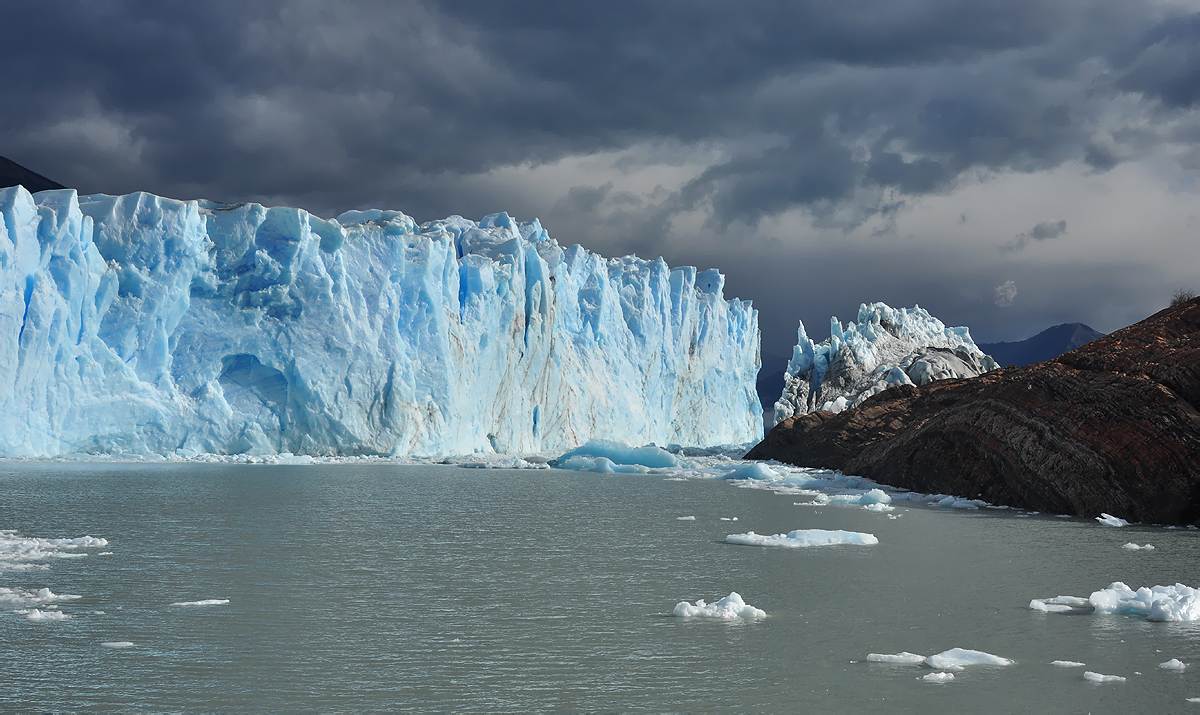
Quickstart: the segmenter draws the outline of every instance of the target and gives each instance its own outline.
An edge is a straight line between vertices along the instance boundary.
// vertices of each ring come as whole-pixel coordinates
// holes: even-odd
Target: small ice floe
[[[683,521],[694,521],[697,519],[693,514],[688,516],[684,516],[676,517],[676,520]]]
[[[1122,676],[1100,674],[1092,671],[1084,671],[1083,678],[1093,683],[1126,682],[1126,678]]]
[[[50,538],[24,537],[11,530],[0,530],[0,571],[30,570],[30,569],[47,567],[38,563],[53,559],[84,557],[88,555],[79,551],[82,549],[103,547],[109,545],[105,539],[88,536],[72,538]]]
[[[861,507],[862,509],[878,513],[893,511],[896,507],[882,503],[873,503],[869,504],[866,504]]]
[[[1175,671],[1182,671],[1187,668],[1187,664],[1184,663],[1177,659],[1171,659],[1171,660],[1158,664],[1159,669]]]
[[[754,620],[767,617],[765,611],[745,603],[741,596],[736,591],[712,604],[707,604],[704,599],[699,599],[694,605],[686,601],[681,602],[676,605],[673,612],[674,616],[689,618],[708,618],[730,620],[742,619],[747,620]]]
[[[112,555],[115,553],[111,551],[103,551],[96,554],[99,556],[105,556]]]
[[[120,649],[132,647],[134,644],[128,641],[111,641],[107,642],[102,642],[100,645],[105,648]]]
[[[1123,545],[1123,549],[1134,551],[1139,550],[1153,550],[1156,548],[1151,544],[1140,545],[1130,542]]]
[[[1192,698],[1186,698],[1187,702],[1194,703],[1200,703],[1200,697],[1196,697]]]
[[[795,530],[786,534],[766,535],[759,535],[752,531],[742,534],[727,535],[725,542],[740,545],[797,548],[846,544],[863,545],[872,545],[880,543],[873,534],[838,530],[809,529],[807,530]]]
[[[891,514],[887,514],[888,520],[889,519],[893,520],[901,518],[902,514],[895,515]]]
[[[1083,667],[1087,664],[1081,662],[1066,660],[1056,660],[1051,662],[1051,666],[1052,665],[1059,667]]]
[[[1029,609],[1047,613],[1064,613],[1092,608],[1089,599],[1072,596],[1058,596],[1053,598],[1039,599],[1032,599],[1029,605]]]
[[[890,496],[882,490],[877,488],[873,488],[862,492],[837,494],[830,495],[822,493],[815,493],[811,502],[793,502],[798,506],[826,506],[861,507],[876,511],[889,511],[892,507],[887,506],[892,500]]]
[[[1142,615],[1152,621],[1200,621],[1200,591],[1180,583],[1170,586],[1141,587],[1136,592],[1121,582],[1114,582],[1105,589],[1092,593],[1089,599],[1097,614],[1115,614]]]
[[[1118,527],[1128,526],[1131,523],[1126,520],[1103,512],[1100,516],[1094,518],[1103,526]]]
[[[984,507],[989,506],[987,502],[979,499],[967,499],[951,496],[945,496],[934,503],[935,505],[942,508],[948,508],[974,510]]]
[[[1005,666],[1013,664],[1013,660],[979,651],[959,648],[953,648],[925,659],[925,664],[939,670],[949,670],[958,671],[969,665],[986,665]]]
[[[176,602],[169,604],[172,606],[195,607],[202,606],[222,605],[230,603],[229,599],[204,599],[206,600],[190,601]]]
[[[780,476],[776,472],[766,465],[760,462],[751,462],[726,473],[723,478],[729,480],[776,480]]]
[[[592,439],[582,446],[568,451],[550,464],[560,469],[601,472],[619,472],[644,473],[653,468],[671,468],[680,466],[679,458],[673,454],[654,445],[635,448],[616,442],[599,439]]]
[[[27,620],[35,622],[56,622],[65,620],[71,618],[71,616],[56,610],[48,610],[44,611],[37,608],[25,610],[16,610],[13,612],[19,615],[24,615]]]
[[[739,517],[720,517],[721,522],[722,521],[737,521]]]
[[[899,664],[918,664],[924,662],[925,656],[908,652],[902,652],[895,654],[888,654],[870,653],[867,657],[867,661],[872,662]]]
[[[926,682],[941,683],[945,683],[954,679],[954,674],[950,672],[943,672],[930,673],[923,676],[922,680]]]

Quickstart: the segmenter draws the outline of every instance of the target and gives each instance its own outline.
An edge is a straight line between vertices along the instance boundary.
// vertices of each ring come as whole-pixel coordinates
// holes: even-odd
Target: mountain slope
[[[1034,336],[1022,341],[979,344],[979,348],[989,355],[1001,366],[1024,366],[1053,359],[1105,335],[1082,323],[1067,323],[1051,327]]]
[[[67,188],[62,185],[36,173],[0,155],[0,188],[6,188],[19,185],[24,186],[31,194],[46,190]]]

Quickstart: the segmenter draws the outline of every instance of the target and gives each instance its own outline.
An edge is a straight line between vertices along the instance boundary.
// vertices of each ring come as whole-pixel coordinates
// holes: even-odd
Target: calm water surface
[[[283,466],[8,463],[0,466],[0,528],[35,537],[103,536],[110,544],[84,558],[46,560],[47,569],[0,572],[0,586],[83,596],[59,606],[72,619],[34,623],[4,607],[0,620],[0,711],[417,711],[1130,712],[1200,712],[1187,698],[1200,696],[1200,627],[1123,617],[1046,615],[1027,610],[1030,598],[1091,592],[1119,579],[1133,586],[1199,582],[1200,546],[1195,532],[1136,527],[1104,528],[1090,522],[989,511],[963,512],[897,505],[897,519],[857,509],[792,505],[795,498],[713,481],[668,481],[656,476],[464,469],[447,466]],[[922,682],[926,667],[865,663],[868,652],[933,654],[954,647],[978,649],[1018,661],[1010,667],[971,667],[947,685]],[[787,550],[726,545],[724,535],[741,532],[776,533],[801,527],[873,532],[880,544]],[[685,620],[669,615],[677,601],[720,598],[732,590],[770,615],[764,622],[736,623]],[[1127,676],[1125,683],[1092,685],[1077,670],[1051,667],[1054,659],[1083,661],[1091,671]],[[1171,657],[1195,664],[1181,674],[1156,668]],[[170,603],[229,598],[226,605],[187,608]],[[1122,550],[1126,541],[1156,545],[1149,553]],[[108,641],[132,641],[128,649],[103,648]]]

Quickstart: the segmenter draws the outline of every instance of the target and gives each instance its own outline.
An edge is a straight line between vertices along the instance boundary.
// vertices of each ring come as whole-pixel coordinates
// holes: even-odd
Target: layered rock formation
[[[816,412],[782,421],[746,458],[775,459],[802,466],[833,468],[903,488],[981,498],[989,502],[1055,513],[1094,516],[1106,511],[1134,521],[1169,524],[1200,523],[1200,307],[1200,299],[1192,299],[1050,361],[1023,368],[1006,368],[971,379],[938,381],[922,387],[904,385],[889,389],[842,413]]]

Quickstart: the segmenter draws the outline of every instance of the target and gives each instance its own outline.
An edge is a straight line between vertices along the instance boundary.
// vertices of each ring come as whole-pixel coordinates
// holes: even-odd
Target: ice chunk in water
[[[1031,610],[1035,610],[1043,612],[1062,613],[1069,612],[1078,609],[1090,608],[1091,606],[1089,599],[1072,596],[1058,596],[1052,598],[1031,600],[1029,607]]]
[[[944,683],[954,679],[954,674],[950,672],[937,672],[933,673],[930,673],[923,676],[922,680],[926,682],[940,683]]]
[[[1051,662],[1051,665],[1062,667],[1083,667],[1087,664],[1081,662],[1066,660],[1056,660]]]
[[[1177,659],[1171,659],[1171,660],[1158,664],[1159,669],[1178,671],[1184,671],[1188,665]]]
[[[1123,545],[1123,549],[1134,551],[1137,550],[1153,550],[1156,548],[1151,544],[1140,545],[1130,542]]]
[[[900,664],[917,664],[921,663],[925,660],[925,656],[920,655],[908,652],[903,652],[895,654],[887,654],[871,653],[867,655],[867,660],[871,662],[891,663]]]
[[[207,599],[203,600],[193,601],[176,602],[169,604],[172,606],[195,607],[200,606],[222,605],[230,603],[229,599]]]
[[[771,546],[795,548],[818,546],[827,546],[843,544],[870,545],[879,544],[878,540],[873,534],[836,530],[809,529],[807,530],[795,530],[786,534],[766,535],[759,535],[752,531],[742,534],[727,535],[725,541],[732,544],[756,546]]]
[[[112,641],[108,642],[102,642],[100,645],[107,648],[119,649],[132,647],[134,644],[128,641]]]
[[[958,670],[968,665],[992,665],[1005,666],[1013,664],[1012,660],[980,651],[960,648],[953,648],[930,657],[925,660],[926,664],[936,669],[949,670]]]
[[[601,439],[592,439],[585,444],[565,453],[552,464],[557,467],[567,469],[580,469],[575,465],[587,463],[585,461],[572,459],[578,457],[596,459],[605,458],[615,465],[638,465],[650,468],[666,468],[679,466],[679,460],[675,455],[653,445],[634,448],[620,443]]]
[[[1083,677],[1087,680],[1093,683],[1125,682],[1127,678],[1120,676],[1102,674],[1091,671],[1085,671]]]
[[[704,599],[699,599],[694,605],[686,601],[678,603],[673,611],[673,615],[680,617],[692,618],[697,617],[730,620],[740,619],[753,620],[767,617],[765,611],[745,603],[741,596],[736,592],[731,592],[729,595],[712,604],[707,604]]]
[[[1129,525],[1130,522],[1126,520],[1106,513],[1102,513],[1101,516],[1095,517],[1096,519],[1101,525],[1115,527],[1121,527]]]
[[[1180,583],[1170,586],[1141,587],[1136,592],[1121,582],[1114,582],[1105,589],[1092,593],[1089,599],[1097,614],[1122,614],[1143,615],[1153,621],[1200,621],[1200,591]]]

